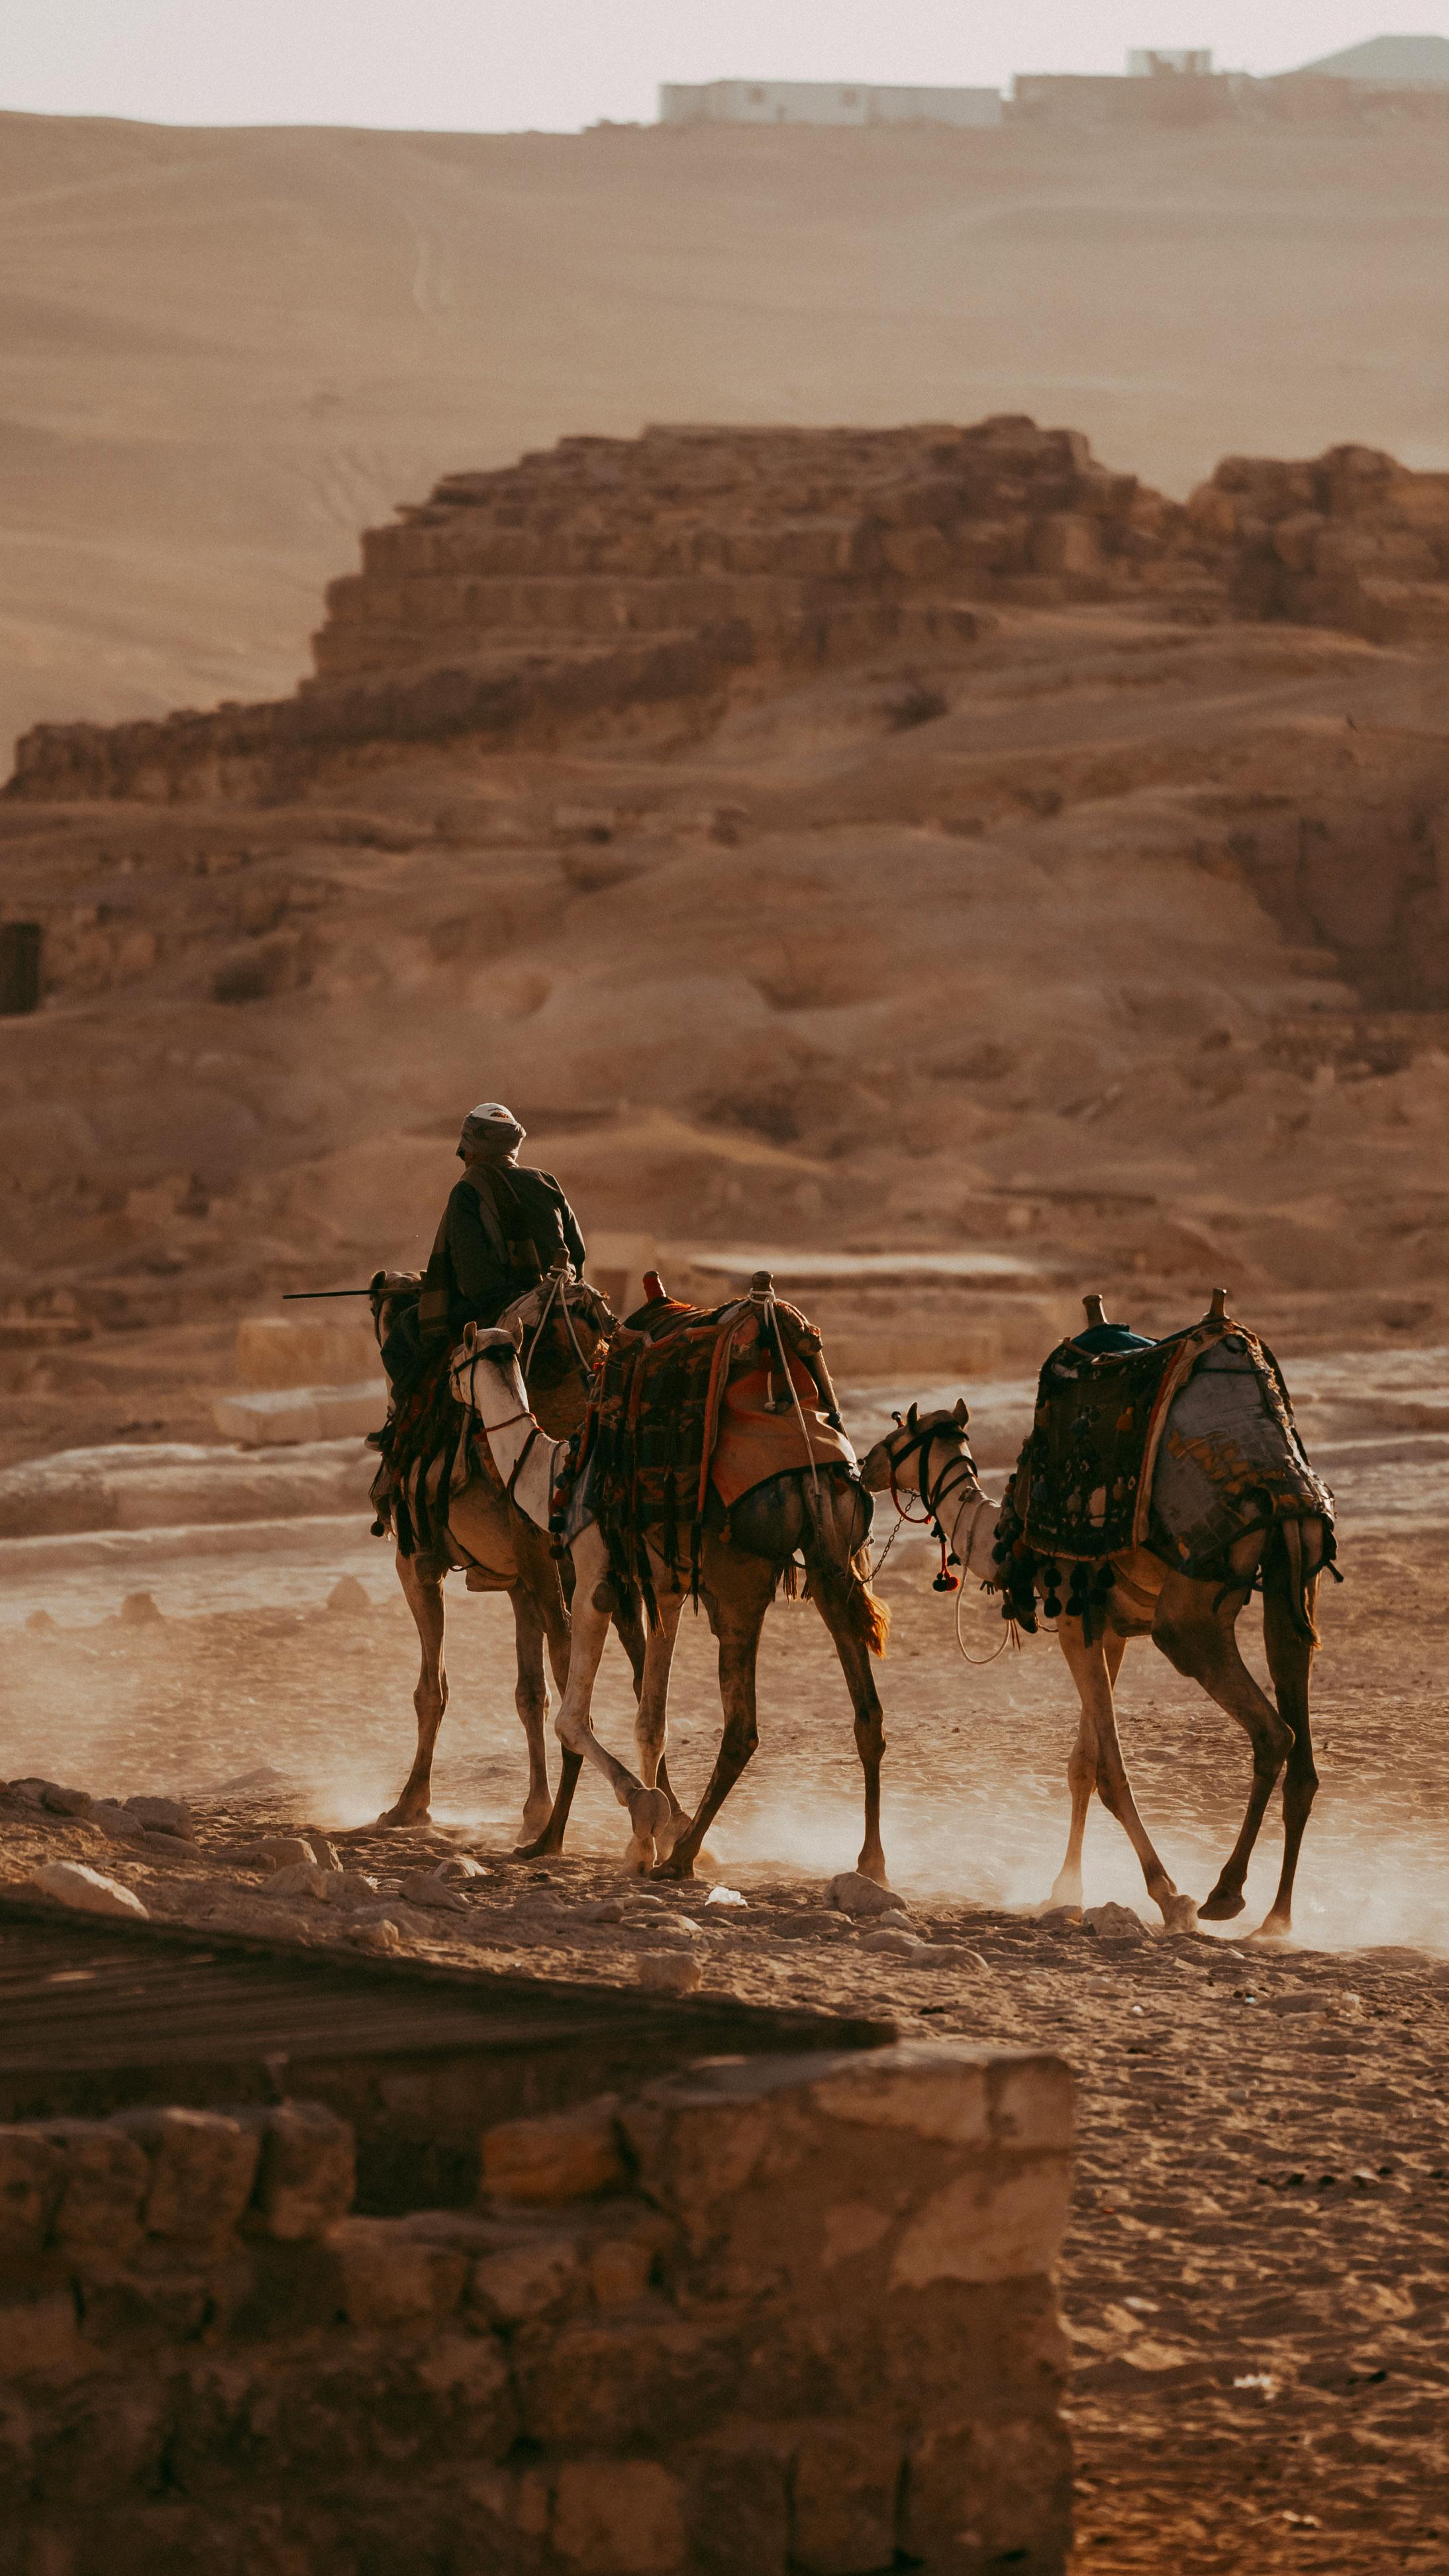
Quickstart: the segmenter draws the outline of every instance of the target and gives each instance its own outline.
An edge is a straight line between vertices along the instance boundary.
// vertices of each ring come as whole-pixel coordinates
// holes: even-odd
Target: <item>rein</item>
[[[927,1472],[931,1444],[946,1435],[939,1423],[929,1423],[916,1427],[899,1453],[888,1452],[891,1499],[901,1522],[906,1526],[930,1529],[940,1548],[940,1566],[932,1588],[939,1592],[959,1591],[959,1577],[951,1575],[949,1567],[962,1561],[950,1548],[941,1521],[942,1510],[951,1495],[973,1482],[979,1486],[978,1472],[968,1444],[949,1455],[933,1484]],[[897,1475],[913,1456],[919,1456],[922,1479],[916,1489],[924,1507],[924,1516],[917,1520],[905,1510]],[[982,1495],[967,1543],[967,1555],[981,1509],[988,1507],[988,1498]]]

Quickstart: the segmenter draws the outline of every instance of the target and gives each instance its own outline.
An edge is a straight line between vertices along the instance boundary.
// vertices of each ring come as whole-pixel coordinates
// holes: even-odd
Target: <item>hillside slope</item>
[[[355,532],[462,460],[485,466],[577,427],[630,434],[651,419],[899,422],[1018,410],[1081,424],[1101,454],[1180,496],[1227,450],[1309,454],[1340,438],[1386,446],[1414,466],[1447,465],[1449,170],[1435,135],[1284,127],[1100,140],[1039,132],[604,131],[579,137],[422,136],[294,129],[206,132],[0,116],[0,746],[37,718],[110,718],[285,691],[302,671],[323,581],[353,566]]]

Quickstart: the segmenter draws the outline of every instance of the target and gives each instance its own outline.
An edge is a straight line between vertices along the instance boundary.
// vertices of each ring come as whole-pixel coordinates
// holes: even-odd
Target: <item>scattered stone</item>
[[[331,1873],[321,1868],[314,1860],[309,1860],[277,1868],[266,1883],[263,1893],[273,1897],[291,1899],[313,1896],[326,1901]]]
[[[190,1807],[183,1801],[156,1796],[134,1795],[124,1801],[125,1812],[133,1816],[146,1831],[172,1835],[187,1841],[196,1839]]]
[[[38,1866],[27,1884],[73,1910],[103,1915],[149,1920],[147,1907],[131,1889],[81,1863],[58,1861]]]
[[[304,1838],[319,1866],[327,1870],[337,1872],[342,1870],[343,1864],[330,1840],[316,1829],[308,1827]]]
[[[328,1596],[326,1608],[333,1612],[354,1614],[371,1611],[372,1606],[371,1597],[366,1588],[356,1576],[348,1575],[340,1578]]]
[[[119,1614],[120,1624],[131,1627],[142,1627],[162,1622],[164,1615],[150,1591],[139,1591],[126,1595],[122,1602]]]
[[[620,1898],[600,1901],[588,1901],[578,1904],[573,1910],[575,1921],[586,1924],[618,1925],[626,1920],[626,1906]]]
[[[381,1916],[359,1922],[352,1930],[350,1937],[357,1944],[374,1951],[390,1954],[399,1953],[403,1947],[398,1925],[391,1917]]]
[[[722,1885],[716,1885],[709,1892],[705,1900],[706,1906],[747,1909],[748,1901],[742,1893],[732,1888]]]
[[[466,1899],[453,1886],[433,1872],[418,1870],[402,1882],[400,1893],[405,1900],[420,1907],[463,1912],[468,1911]]]
[[[497,2124],[482,2134],[482,2188],[505,2198],[535,2203],[558,2203],[618,2189],[626,2179],[616,2119],[617,2096],[601,2095],[567,2112]]]
[[[284,1867],[316,1862],[311,1843],[298,1836],[270,1836],[237,1852],[233,1857],[237,1866],[256,1867],[274,1871]]]
[[[464,1883],[490,1878],[491,1872],[475,1859],[466,1854],[454,1853],[440,1862],[432,1875],[446,1883]]]
[[[698,1988],[703,1980],[700,1962],[692,1950],[682,1947],[647,1951],[639,1954],[636,1965],[639,1984],[647,1990],[672,1994],[685,1994]]]
[[[1082,1927],[1103,1939],[1127,1941],[1150,1941],[1153,1935],[1133,1909],[1111,1902],[1084,1909],[1082,1917]]]
[[[1036,1918],[1039,1927],[1046,1930],[1059,1931],[1079,1928],[1083,1921],[1083,1908],[1079,1905],[1062,1905],[1045,1908]]]
[[[882,1928],[862,1934],[859,1946],[872,1951],[905,1956],[934,1956],[932,1945],[910,1931]]]
[[[67,1787],[57,1783],[47,1783],[43,1789],[41,1803],[46,1810],[57,1815],[85,1816],[93,1805],[90,1793],[78,1788]]]
[[[894,1911],[907,1912],[904,1900],[892,1890],[857,1872],[851,1871],[836,1875],[829,1883],[828,1894],[830,1903],[840,1912],[858,1918],[877,1916]]]
[[[109,1838],[126,1842],[139,1842],[145,1840],[148,1830],[140,1819],[114,1799],[93,1800],[87,1820],[98,1826]]]
[[[17,1797],[29,1804],[38,1806],[42,1804],[45,1790],[51,1784],[38,1777],[24,1777],[12,1781],[7,1784],[9,1794]]]

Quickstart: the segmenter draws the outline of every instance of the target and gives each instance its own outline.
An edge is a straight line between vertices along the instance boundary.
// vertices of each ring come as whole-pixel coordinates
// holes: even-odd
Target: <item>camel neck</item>
[[[548,1529],[554,1458],[559,1445],[543,1434],[529,1408],[517,1362],[512,1356],[501,1362],[482,1352],[474,1360],[471,1371],[471,1402],[483,1425],[494,1464],[518,1507],[540,1528]]]

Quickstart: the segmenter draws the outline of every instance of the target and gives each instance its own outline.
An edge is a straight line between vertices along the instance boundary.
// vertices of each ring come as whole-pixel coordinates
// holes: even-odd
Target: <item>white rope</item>
[[[776,1301],[771,1297],[765,1301],[765,1309],[780,1359],[785,1381],[802,1434],[807,1464],[811,1478],[818,1525],[819,1505],[819,1479],[808,1428],[786,1355],[776,1310]]]

